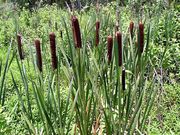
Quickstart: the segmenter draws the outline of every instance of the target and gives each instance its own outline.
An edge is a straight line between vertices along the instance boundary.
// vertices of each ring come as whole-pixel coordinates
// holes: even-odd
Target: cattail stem
[[[108,50],[107,55],[108,59],[108,63],[110,63],[112,58],[112,50],[113,44],[113,40],[112,36],[108,36],[107,39],[107,44]]]
[[[116,32],[116,37],[118,48],[118,58],[119,66],[122,66],[122,34],[120,32]]]
[[[122,74],[122,89],[125,90],[125,78],[126,72],[125,74],[125,69],[123,67]]]
[[[22,40],[21,39],[22,37],[19,33],[17,36],[18,50],[21,61],[22,59],[23,61],[24,57],[22,46]]]
[[[139,24],[139,39],[138,37],[139,43],[139,49],[140,53],[143,53],[144,43],[144,23],[143,25],[141,21]]]
[[[57,62],[56,49],[56,44],[55,37],[56,37],[54,33],[53,32],[49,34],[50,42],[51,58],[52,62],[52,66],[53,70],[57,69]]]
[[[76,16],[72,16],[71,21],[72,21],[72,25],[73,37],[75,43],[75,47],[80,48],[82,47],[81,36],[80,28],[78,18],[77,20]]]
[[[115,26],[115,34],[118,30],[119,32],[119,25],[117,23]]]
[[[37,38],[35,41],[36,54],[37,66],[40,72],[42,72],[42,60],[41,51],[40,42]]]
[[[99,35],[100,23],[98,20],[96,23],[96,34],[95,38],[96,42],[96,46],[98,46],[99,42]]]

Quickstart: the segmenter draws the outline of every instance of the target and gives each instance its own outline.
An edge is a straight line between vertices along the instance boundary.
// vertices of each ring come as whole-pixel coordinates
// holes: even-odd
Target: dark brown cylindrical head
[[[55,37],[56,37],[54,33],[52,31],[49,35],[50,40],[50,44],[51,56],[52,66],[53,70],[57,69],[57,62],[56,49],[56,44]]]
[[[139,41],[139,49],[140,53],[143,53],[144,43],[144,23],[143,25],[141,21],[139,24],[139,39],[138,37]]]
[[[125,69],[123,69],[122,72],[122,89],[125,90],[125,82],[126,84],[125,78],[126,72],[125,74]]]
[[[95,38],[96,42],[96,46],[98,46],[99,42],[99,35],[100,23],[98,20],[96,23],[96,33]]]
[[[73,37],[75,43],[75,47],[80,48],[82,47],[81,35],[79,23],[78,18],[77,20],[76,16],[72,16],[71,21],[72,21],[72,25]]]
[[[100,28],[100,21],[96,21],[96,30],[99,30]]]
[[[107,55],[108,59],[108,63],[110,63],[112,58],[112,50],[113,44],[113,40],[112,36],[108,36],[107,39],[107,46],[108,50]]]
[[[122,66],[122,34],[120,32],[116,32],[116,37],[118,48],[118,58],[119,66]]]
[[[25,59],[24,58],[24,56],[22,46],[22,39],[21,41],[22,37],[20,34],[17,34],[17,38],[18,48],[19,55],[21,60]]]
[[[133,21],[131,21],[129,27],[131,38],[133,38],[133,35],[134,25]]]
[[[36,56],[36,60],[37,66],[40,72],[42,72],[42,58],[41,53],[40,40],[38,39],[35,40]]]

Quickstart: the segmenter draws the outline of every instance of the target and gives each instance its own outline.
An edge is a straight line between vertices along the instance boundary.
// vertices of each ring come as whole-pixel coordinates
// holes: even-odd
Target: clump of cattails
[[[133,21],[131,21],[129,27],[129,29],[130,33],[132,39],[133,37],[134,24]]]
[[[122,34],[120,32],[116,32],[116,37],[118,48],[118,58],[119,66],[122,66]]]
[[[125,74],[125,69],[123,67],[122,74],[122,89],[125,90],[125,78],[126,72]]]
[[[113,44],[113,40],[112,36],[108,36],[107,39],[107,46],[108,50],[107,55],[108,59],[108,63],[110,63],[112,58],[112,52]]]
[[[22,46],[22,39],[21,41],[22,37],[20,34],[17,34],[17,38],[18,48],[19,55],[21,60],[25,59],[24,58],[24,56]]]
[[[41,53],[40,40],[36,39],[35,42],[36,54],[36,58],[37,62],[36,60],[37,66],[40,72],[42,72],[42,58]]]
[[[141,21],[139,24],[139,39],[138,37],[139,43],[139,49],[140,53],[143,53],[144,43],[144,25]]]
[[[55,39],[56,37],[54,33],[53,32],[49,34],[50,42],[51,58],[53,71],[54,70],[57,69],[57,62],[56,49],[56,43]]]
[[[96,21],[96,33],[95,38],[96,42],[95,40],[96,46],[98,46],[99,42],[99,33],[100,25],[100,21]]]
[[[81,36],[80,28],[78,18],[77,20],[76,16],[72,16],[71,19],[72,24],[73,38],[75,43],[75,47],[77,48],[81,48],[82,47]]]

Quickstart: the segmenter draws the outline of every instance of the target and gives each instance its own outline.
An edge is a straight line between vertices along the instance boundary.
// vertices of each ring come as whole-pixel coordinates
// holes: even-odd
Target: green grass
[[[158,134],[162,134],[166,135],[173,134],[175,135],[179,133],[180,131],[180,119],[179,110],[180,106],[179,102],[180,86],[179,84],[165,84],[163,90],[159,91],[158,97],[157,97],[152,111],[150,117],[150,125],[149,130],[148,128],[150,134],[154,134],[154,135]]]

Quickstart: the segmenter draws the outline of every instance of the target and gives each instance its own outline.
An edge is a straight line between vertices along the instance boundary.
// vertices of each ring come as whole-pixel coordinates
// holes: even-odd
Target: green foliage
[[[180,70],[178,65],[180,64],[180,44],[178,41],[180,33],[179,29],[180,25],[178,22],[178,16],[177,18],[178,12],[179,11],[172,9],[165,12],[164,16],[162,13],[160,20],[159,18],[157,23],[157,21],[154,22],[159,24],[154,24],[158,27],[155,27],[154,39],[152,48],[151,49],[152,57],[155,56],[153,61],[155,62],[157,66],[161,63],[159,60],[163,56],[163,52],[167,47],[166,53],[164,56],[162,64],[163,71],[168,77],[169,80],[173,78],[170,78],[170,73],[173,73],[174,79],[176,79],[178,81],[180,77]]]
[[[2,107],[0,107],[0,133],[1,135],[10,134],[11,129],[8,125],[8,123],[6,119],[9,118],[3,113],[2,112]]]
[[[151,134],[177,134],[179,133],[180,125],[180,117],[179,113],[180,103],[179,105],[180,97],[179,98],[180,90],[180,85],[178,84],[169,85],[165,84],[164,88],[161,90],[159,95],[156,99],[155,106],[151,114],[149,132]],[[158,127],[162,130],[160,130],[156,127]]]

